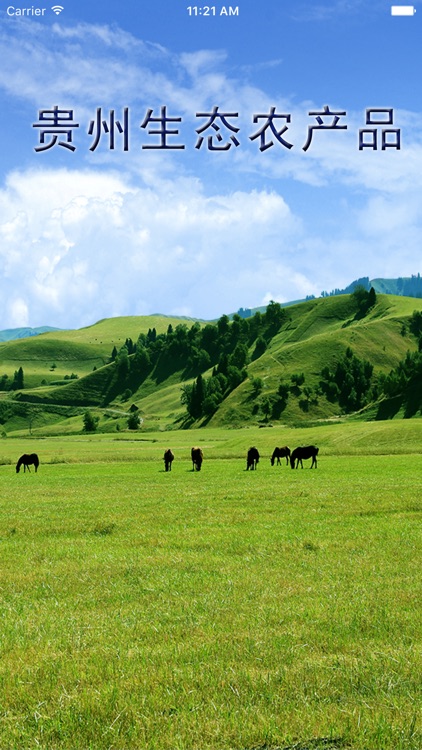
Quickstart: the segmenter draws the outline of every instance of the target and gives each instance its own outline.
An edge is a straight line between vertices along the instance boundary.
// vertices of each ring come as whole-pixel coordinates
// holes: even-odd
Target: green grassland
[[[0,441],[0,591],[2,626],[0,633],[0,747],[60,749],[233,750],[292,748],[303,750],[419,750],[422,742],[420,722],[420,538],[421,419],[324,425],[310,429],[219,429],[111,435],[6,438]],[[285,465],[271,467],[269,458],[275,445],[314,443],[320,447],[318,469],[293,470]],[[15,474],[14,462],[24,452],[38,451],[41,462],[38,472]],[[262,456],[256,472],[245,472],[248,446],[257,445]],[[196,443],[204,449],[203,471],[193,473],[189,448]],[[162,455],[170,444],[175,454],[172,473],[164,473]]]
[[[276,393],[279,382],[303,371],[306,385],[316,389],[323,366],[332,366],[349,346],[358,357],[371,361],[376,372],[388,372],[418,345],[407,324],[414,310],[422,310],[422,300],[378,295],[376,305],[360,320],[350,295],[295,304],[263,354],[248,365],[248,378],[232,391],[203,429],[183,430],[182,371],[151,371],[129,398],[118,390],[110,351],[151,328],[164,334],[169,326],[194,321],[158,316],[109,319],[78,331],[61,332],[0,344],[0,375],[24,367],[25,389],[0,394],[0,604],[0,748],[195,750],[418,750],[422,745],[420,719],[421,632],[420,627],[420,499],[422,418],[376,421],[377,403],[347,419],[322,395],[305,409],[292,394],[275,427],[258,416],[252,378],[262,378],[262,397]],[[269,465],[274,446],[316,444],[320,450],[317,469]],[[40,471],[15,474],[18,455],[33,452],[40,454]],[[82,435],[82,418],[87,406],[101,419],[96,434]],[[144,420],[141,430],[127,430],[127,415],[135,402]],[[262,455],[256,472],[246,472],[246,451],[255,444]],[[201,445],[205,458],[202,472],[192,472],[190,446]],[[162,455],[169,445],[176,455],[172,473],[164,473]],[[73,372],[79,378],[56,385]],[[404,416],[399,408],[386,413]]]

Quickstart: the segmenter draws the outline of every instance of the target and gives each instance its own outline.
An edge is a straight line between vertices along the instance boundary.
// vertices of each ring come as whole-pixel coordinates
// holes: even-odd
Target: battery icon
[[[395,5],[391,7],[391,16],[413,16],[416,12],[415,6],[407,5]]]

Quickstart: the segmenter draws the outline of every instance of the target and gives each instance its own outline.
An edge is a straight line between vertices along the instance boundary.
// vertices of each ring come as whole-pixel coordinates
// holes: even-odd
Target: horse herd
[[[286,458],[286,466],[290,460],[291,469],[298,468],[299,463],[303,469],[303,460],[312,458],[311,467],[317,468],[317,459],[319,448],[314,446],[304,446],[298,447],[291,452],[287,446],[275,448],[271,457],[271,464],[273,467],[276,460],[277,464],[281,464],[280,458]],[[260,457],[259,450],[255,447],[250,447],[247,453],[246,466],[246,470],[256,470]],[[197,447],[192,447],[191,452],[193,471],[200,471],[203,460],[203,453],[201,448]],[[174,455],[170,448],[164,452],[164,459],[165,471],[171,471]]]
[[[303,469],[303,459],[312,459],[311,466],[317,468],[317,457],[319,450],[316,446],[310,446],[298,447],[291,452],[287,446],[275,448],[271,458],[271,464],[273,467],[276,460],[277,464],[281,464],[280,458],[286,458],[286,466],[290,460],[291,469],[298,468],[299,463]],[[16,472],[19,473],[21,466],[24,465],[24,473],[27,468],[30,472],[30,465],[35,466],[35,473],[39,465],[39,461],[38,454],[25,454],[20,457],[16,465]],[[250,447],[247,453],[246,470],[256,470],[260,457],[259,450],[255,447]],[[200,471],[202,466],[203,458],[203,452],[201,448],[196,446],[191,449],[192,470]],[[164,453],[164,464],[166,472],[171,471],[174,458],[173,451],[169,447]]]
[[[273,467],[276,460],[277,464],[281,464],[280,458],[286,458],[286,464],[287,466],[290,460],[291,469],[298,468],[299,463],[303,469],[303,459],[312,459],[311,466],[317,468],[317,459],[319,448],[315,446],[304,446],[298,447],[291,452],[288,446],[275,448],[271,457],[271,464]],[[252,447],[248,450],[246,470],[252,470],[256,469],[260,456],[256,447]]]

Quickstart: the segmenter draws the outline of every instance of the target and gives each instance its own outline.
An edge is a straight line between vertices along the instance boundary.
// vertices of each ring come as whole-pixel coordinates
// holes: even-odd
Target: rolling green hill
[[[302,372],[305,376],[304,385],[296,391],[296,397],[289,396],[287,406],[280,416],[281,420],[289,424],[341,416],[338,403],[330,403],[324,396],[305,398],[304,389],[318,390],[322,369],[327,366],[332,368],[349,346],[360,359],[368,360],[374,367],[374,373],[388,373],[405,357],[408,350],[417,350],[417,341],[404,326],[415,309],[422,310],[422,301],[397,297],[379,296],[375,307],[363,320],[356,320],[351,295],[309,301],[289,309],[290,321],[272,341],[265,353],[248,367],[249,376],[263,379],[264,388],[255,404],[262,402],[264,397],[275,395],[280,379],[290,384],[292,375]],[[232,419],[238,423],[238,414],[245,420],[253,398],[251,380],[246,380],[225,400],[211,424],[229,424]]]
[[[205,326],[189,319],[150,316],[107,319],[80,330],[49,333],[37,337],[0,344],[0,372],[12,377],[15,370],[21,366],[24,371],[24,389],[20,391],[4,391],[0,393],[0,420],[6,433],[29,428],[41,432],[80,431],[82,424],[80,417],[88,407],[100,417],[99,430],[127,429],[128,409],[135,404],[143,418],[143,429],[174,429],[191,423],[181,402],[181,386],[194,382],[199,370],[193,371],[181,354],[167,360],[158,354],[152,364],[133,367],[133,353],[122,363],[110,361],[113,346],[118,351],[129,338],[136,343],[139,335],[155,329],[157,336],[178,327],[198,332]],[[277,329],[265,329],[265,351],[254,359],[255,340],[250,337],[247,377],[230,392],[207,418],[194,421],[196,426],[206,423],[215,426],[265,424],[274,420],[288,424],[301,424],[343,416],[344,410],[320,388],[323,368],[333,369],[346,353],[371,364],[375,378],[382,373],[387,374],[405,358],[407,351],[417,351],[417,338],[409,331],[409,320],[415,310],[422,311],[422,300],[388,295],[379,295],[373,308],[359,316],[354,295],[342,295],[307,301],[287,308]],[[373,418],[379,415],[373,404],[366,404],[366,409],[358,409],[360,418]],[[280,384],[284,385],[287,395],[282,405],[278,396]],[[211,377],[216,360],[208,364],[211,368],[202,373],[205,379]],[[397,409],[382,412],[388,416],[401,411]]]
[[[131,338],[136,341],[140,333],[147,333],[148,329],[155,328],[158,334],[165,332],[170,324],[175,326],[182,322],[192,326],[193,319],[153,315],[151,316],[127,316],[102,320],[91,326],[76,330],[56,331],[25,339],[19,339],[0,344],[0,375],[6,373],[10,378],[17,367],[22,366],[25,372],[25,385],[35,387],[45,381],[43,385],[62,380],[67,375],[74,373],[81,377],[109,362],[113,346],[120,348],[125,342],[126,338]]]

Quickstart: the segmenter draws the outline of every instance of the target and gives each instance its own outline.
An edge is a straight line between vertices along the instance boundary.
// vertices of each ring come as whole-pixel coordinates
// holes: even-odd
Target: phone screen
[[[173,0],[116,4],[72,0],[60,6],[3,6],[1,23],[2,175],[0,212],[2,328],[48,325],[73,329],[110,316],[162,313],[210,320],[238,309],[303,299],[345,288],[356,279],[406,277],[417,273],[421,245],[419,95],[420,21],[415,6],[393,6],[384,2],[286,3],[279,0],[196,6]]]
[[[59,5],[11,5],[0,7],[0,343],[0,385],[1,699],[0,746],[107,750],[417,750],[420,731],[416,723],[418,613],[416,599],[421,429],[421,416],[422,300],[376,299],[375,291],[422,297],[420,270],[422,238],[421,5],[392,5],[382,0],[240,0],[199,6],[176,0],[62,0]],[[355,291],[345,299],[315,299]]]

